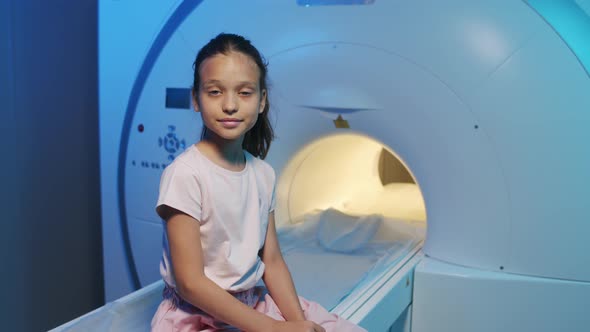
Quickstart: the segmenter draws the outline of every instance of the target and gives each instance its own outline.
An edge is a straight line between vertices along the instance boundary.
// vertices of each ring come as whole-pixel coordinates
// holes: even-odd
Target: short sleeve
[[[160,217],[164,218],[162,206],[168,206],[184,213],[201,222],[202,210],[202,201],[201,188],[197,172],[186,164],[180,161],[176,161],[169,165],[164,171],[161,177],[159,195],[156,210]]]

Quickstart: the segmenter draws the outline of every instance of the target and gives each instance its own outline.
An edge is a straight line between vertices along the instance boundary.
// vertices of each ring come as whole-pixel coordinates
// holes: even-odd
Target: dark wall
[[[1,162],[2,186],[1,193],[3,228],[1,240],[3,293],[0,308],[3,331],[43,331],[55,327],[103,304],[98,144],[97,59],[97,0],[0,0],[0,76],[2,158]]]
[[[20,176],[17,165],[18,161],[17,149],[15,145],[14,110],[14,87],[12,83],[14,79],[14,75],[12,63],[13,45],[11,38],[12,17],[10,15],[11,4],[6,0],[0,0],[0,137],[1,156],[0,165],[0,177],[1,181],[0,192],[1,229],[0,234],[0,261],[2,265],[0,276],[0,281],[4,292],[0,298],[0,319],[7,331],[18,331],[17,327],[24,321],[24,299],[18,290],[25,291],[23,279],[24,271],[20,262],[23,257],[22,250],[22,226],[18,217],[17,183]]]

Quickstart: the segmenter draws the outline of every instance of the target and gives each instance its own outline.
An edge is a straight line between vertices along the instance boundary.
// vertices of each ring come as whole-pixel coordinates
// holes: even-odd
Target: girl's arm
[[[265,242],[262,253],[262,259],[265,265],[265,270],[263,279],[270,294],[279,308],[279,309],[287,321],[299,321],[306,320],[297,295],[291,275],[282,256],[278,242],[275,228],[274,211],[270,213],[268,227]]]
[[[206,276],[204,272],[202,250],[200,235],[200,224],[196,219],[175,210],[170,213],[171,217],[167,219],[166,225],[174,274],[176,282],[176,290],[182,298],[218,319],[245,331],[271,331],[276,330],[278,322],[267,316],[249,307],[236,299]]]

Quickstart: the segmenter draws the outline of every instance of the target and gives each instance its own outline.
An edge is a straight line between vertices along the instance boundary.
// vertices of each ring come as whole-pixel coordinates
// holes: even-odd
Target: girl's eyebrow
[[[204,81],[202,84],[203,86],[210,85],[218,84],[222,85],[222,82],[219,80],[213,79],[209,79],[211,80]],[[250,86],[255,87],[257,86],[257,82],[249,81],[240,81],[242,82],[238,82],[238,86]]]
[[[241,81],[243,82],[239,82],[239,86],[245,86],[253,88],[256,88],[257,87],[257,83],[256,82],[246,81]]]
[[[221,81],[213,79],[212,79],[205,81],[201,84],[203,85],[220,84],[221,84]]]

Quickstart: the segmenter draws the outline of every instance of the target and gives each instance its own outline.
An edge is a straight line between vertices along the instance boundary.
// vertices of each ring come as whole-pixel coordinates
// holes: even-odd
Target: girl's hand
[[[325,332],[325,329],[319,325],[311,321],[288,321],[284,322],[280,321],[276,321],[273,331],[288,332]]]

